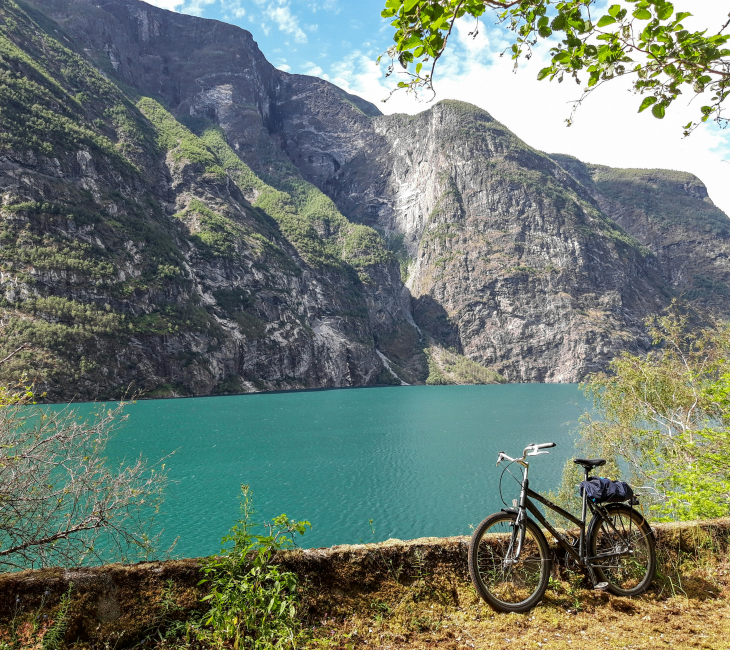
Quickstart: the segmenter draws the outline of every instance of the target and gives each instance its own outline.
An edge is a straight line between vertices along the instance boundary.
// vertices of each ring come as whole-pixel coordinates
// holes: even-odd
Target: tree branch
[[[0,360],[0,364],[2,364],[6,362],[10,359],[16,354],[25,349],[29,347],[29,343],[24,343],[4,358]]]

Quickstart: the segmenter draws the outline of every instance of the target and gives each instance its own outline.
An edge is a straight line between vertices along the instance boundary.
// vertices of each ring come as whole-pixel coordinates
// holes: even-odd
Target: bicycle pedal
[[[608,582],[601,582],[594,585],[593,589],[597,591],[604,591],[608,588],[609,584]]]

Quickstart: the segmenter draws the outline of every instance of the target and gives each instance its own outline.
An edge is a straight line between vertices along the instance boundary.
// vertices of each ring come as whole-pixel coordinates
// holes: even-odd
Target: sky
[[[536,80],[537,73],[548,61],[548,45],[539,46],[530,61],[521,63],[516,72],[510,59],[499,55],[510,42],[509,33],[488,16],[475,39],[469,36],[474,23],[464,20],[457,25],[448,54],[442,58],[435,80],[436,99],[459,99],[482,107],[530,145],[545,152],[570,154],[586,162],[621,167],[674,169],[695,174],[707,185],[712,201],[730,215],[730,129],[723,130],[713,124],[702,126],[689,137],[684,139],[681,126],[698,117],[700,103],[688,95],[674,103],[663,120],[656,120],[649,111],[637,114],[640,98],[630,92],[629,82],[620,79],[604,85],[578,109],[572,127],[564,124],[571,111],[571,103],[581,95],[581,87],[570,81],[562,83]],[[395,81],[384,77],[385,65],[377,66],[374,60],[392,44],[392,28],[380,15],[385,0],[146,0],[156,6],[235,24],[251,32],[263,53],[273,65],[288,72],[322,77],[376,104],[383,113],[403,112],[412,114],[427,110],[432,103],[398,91],[390,97]],[[685,21],[685,27],[717,30],[730,13],[730,0],[675,0],[675,8],[692,11],[694,17]]]

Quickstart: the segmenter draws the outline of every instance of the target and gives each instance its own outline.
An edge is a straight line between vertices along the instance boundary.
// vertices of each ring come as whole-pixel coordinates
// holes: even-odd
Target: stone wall
[[[89,568],[31,570],[0,575],[0,628],[18,613],[38,611],[41,607],[51,612],[72,583],[73,593],[67,639],[94,642],[114,639],[117,649],[133,645],[172,618],[186,619],[198,608],[206,585],[201,585],[200,558],[128,565],[118,564]],[[458,603],[460,589],[468,579],[467,559],[469,537],[425,538],[410,541],[390,540],[385,543],[298,550],[281,554],[279,562],[299,575],[309,616],[320,617],[325,614],[343,616],[368,606],[370,601],[387,593],[389,589],[423,580]],[[730,538],[730,519],[655,525],[660,565],[678,552],[687,553],[706,552],[727,553]]]

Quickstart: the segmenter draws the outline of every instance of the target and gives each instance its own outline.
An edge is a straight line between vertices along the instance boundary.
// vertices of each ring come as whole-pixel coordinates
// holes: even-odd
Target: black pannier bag
[[[593,503],[615,503],[627,501],[633,498],[633,490],[625,481],[614,481],[607,478],[597,477],[592,477],[587,480],[581,481],[580,486],[580,494],[582,497],[584,489]]]

